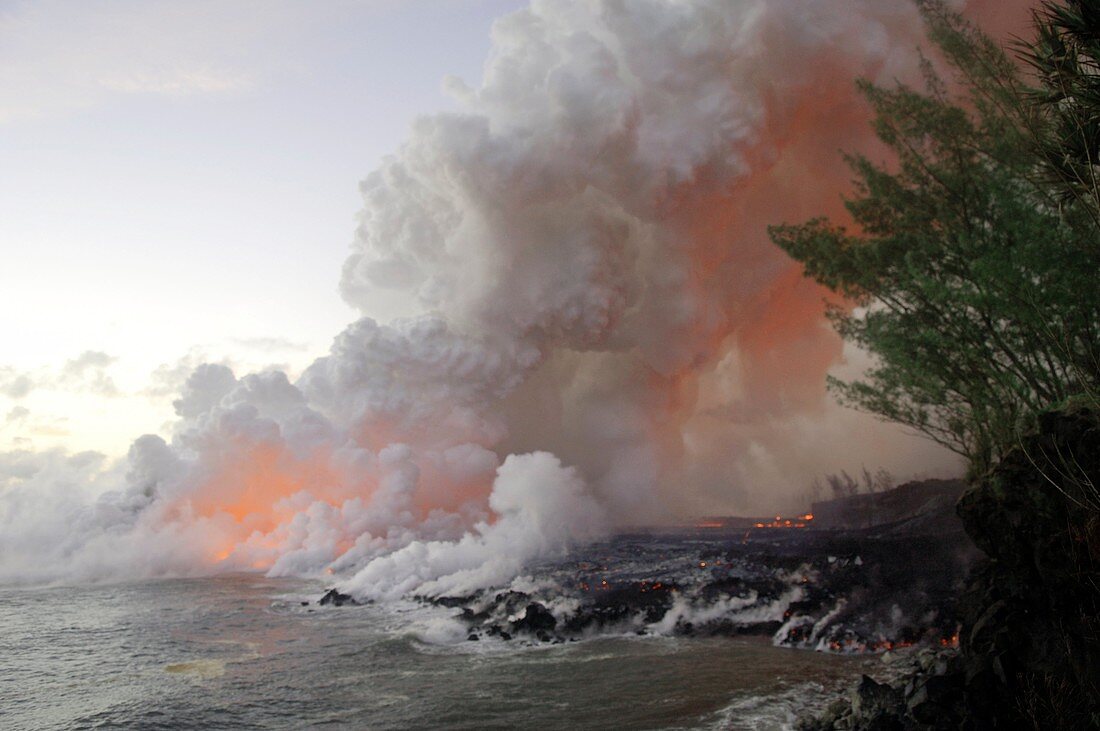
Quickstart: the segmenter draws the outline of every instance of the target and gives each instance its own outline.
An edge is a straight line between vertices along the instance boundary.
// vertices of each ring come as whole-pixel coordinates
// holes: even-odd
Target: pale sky
[[[358,181],[399,145],[415,115],[454,107],[442,89],[448,73],[475,84],[488,50],[491,19],[522,5],[522,0],[196,0],[165,2],[156,0],[0,1],[0,449],[65,447],[121,454],[140,433],[160,431],[171,416],[171,395],[189,366],[202,360],[231,362],[240,372],[278,363],[295,373],[326,350],[332,337],[357,315],[338,296],[337,283],[359,210]],[[388,319],[396,308],[382,301],[376,316]]]

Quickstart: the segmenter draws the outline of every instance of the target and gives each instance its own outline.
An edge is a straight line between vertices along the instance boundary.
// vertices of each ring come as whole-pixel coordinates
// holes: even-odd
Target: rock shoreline
[[[945,652],[914,669],[894,687],[863,681],[848,699],[839,699],[818,715],[799,720],[802,731],[833,729],[1100,729],[1100,416],[1095,409],[1077,406],[1045,413],[1038,418],[1035,428],[987,474],[976,479],[957,505],[966,532],[986,556],[975,567],[958,605],[961,626],[959,651]]]
[[[490,637],[538,642],[564,642],[605,634],[661,634],[681,636],[769,636],[778,646],[846,653],[882,652],[901,647],[954,645],[958,630],[958,599],[970,566],[976,555],[952,510],[947,515],[918,515],[921,531],[915,533],[911,519],[864,529],[822,530],[769,530],[719,537],[688,532],[678,535],[626,535],[586,549],[584,559],[534,568],[531,588],[517,587],[459,597],[421,598],[427,602],[459,610],[457,617],[466,625],[470,641]]]
[[[961,710],[964,667],[957,648],[940,649],[924,649],[911,656],[894,682],[879,682],[864,674],[847,696],[835,700],[820,713],[803,716],[794,724],[797,731],[829,731],[843,729],[853,731],[885,731],[919,729],[958,729]]]
[[[420,597],[421,601],[455,610],[469,641],[495,639],[542,643],[566,642],[608,634],[657,634],[681,636],[768,636],[778,646],[846,653],[882,652],[901,647],[953,645],[958,629],[958,597],[976,553],[950,503],[940,498],[949,485],[940,480],[902,486],[897,496],[884,493],[874,497],[891,504],[890,522],[858,528],[713,530],[673,529],[625,534],[581,549],[578,556],[539,565],[505,589],[476,592],[467,596]],[[334,606],[356,603],[354,598],[331,589],[319,603]]]

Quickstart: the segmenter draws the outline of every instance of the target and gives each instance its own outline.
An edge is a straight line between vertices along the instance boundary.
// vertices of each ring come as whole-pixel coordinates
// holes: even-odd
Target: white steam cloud
[[[552,556],[608,527],[683,512],[760,505],[822,466],[820,456],[851,440],[826,435],[823,373],[842,359],[841,345],[822,319],[822,294],[766,239],[766,224],[835,210],[849,175],[836,165],[836,149],[866,143],[865,113],[856,101],[852,81],[858,74],[884,80],[913,74],[921,23],[909,0],[534,0],[530,7],[497,21],[483,83],[475,88],[449,81],[464,110],[420,119],[402,148],[361,184],[365,209],[340,285],[345,299],[366,311],[379,288],[401,289],[421,303],[422,317],[382,324],[366,317],[350,325],[295,384],[279,371],[238,377],[224,365],[202,365],[192,373],[174,406],[179,419],[169,441],[150,435],[136,440],[125,463],[109,469],[62,455],[16,455],[0,466],[0,580],[78,579],[258,568],[276,575],[336,575],[344,589],[362,597],[458,593],[508,581],[528,560]]]

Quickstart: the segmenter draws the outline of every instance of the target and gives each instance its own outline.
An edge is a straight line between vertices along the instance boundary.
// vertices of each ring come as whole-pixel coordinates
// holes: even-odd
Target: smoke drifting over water
[[[921,22],[908,0],[539,0],[497,23],[482,85],[448,82],[464,111],[419,119],[403,147],[364,181],[361,222],[340,283],[345,299],[367,313],[378,288],[398,289],[415,298],[425,315],[384,325],[366,317],[351,324],[295,384],[279,371],[238,377],[222,365],[196,369],[174,406],[179,418],[170,441],[143,435],[124,462],[104,472],[93,459],[56,454],[24,455],[0,495],[0,580],[64,579],[261,569],[276,575],[335,575],[360,597],[453,592],[505,581],[524,565],[619,524],[722,509],[767,509],[803,488],[812,473],[864,461],[905,470],[937,453],[893,438],[826,403],[823,374],[843,361],[842,345],[823,320],[823,294],[766,238],[766,224],[837,213],[849,174],[837,165],[837,148],[869,148],[866,118],[851,81],[858,75],[886,82],[915,75]],[[92,501],[78,498],[89,481],[108,491]]]

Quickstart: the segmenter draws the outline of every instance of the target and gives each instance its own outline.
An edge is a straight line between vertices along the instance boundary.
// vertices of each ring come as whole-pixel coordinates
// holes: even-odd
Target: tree
[[[772,239],[805,266],[807,274],[847,299],[829,311],[835,329],[876,358],[863,378],[849,383],[830,378],[830,386],[844,403],[910,427],[969,459],[973,470],[982,471],[1014,444],[1020,420],[1100,382],[1100,332],[1096,228],[1080,225],[1081,215],[1051,188],[1041,171],[1047,163],[1033,143],[1045,118],[1033,112],[1035,91],[1026,87],[1013,63],[993,42],[938,1],[920,4],[932,38],[962,91],[954,95],[926,60],[924,88],[883,88],[861,80],[859,87],[873,109],[875,133],[894,155],[893,164],[877,163],[859,154],[844,157],[855,174],[855,195],[845,203],[857,228],[854,232],[824,219],[770,228]]]
[[[839,474],[835,473],[826,475],[826,481],[835,500],[839,499],[851,497],[859,493],[859,484],[851,475],[842,469]]]
[[[1080,204],[1100,229],[1100,5],[1093,0],[1067,0],[1062,4],[1045,1],[1034,14],[1036,33],[1034,40],[1020,44],[1019,55],[1034,72],[1040,83],[1027,101],[1043,123],[1034,125],[1036,148],[1044,162],[1050,182],[1060,191],[1062,201]],[[1100,237],[1090,243],[1100,245]]]

